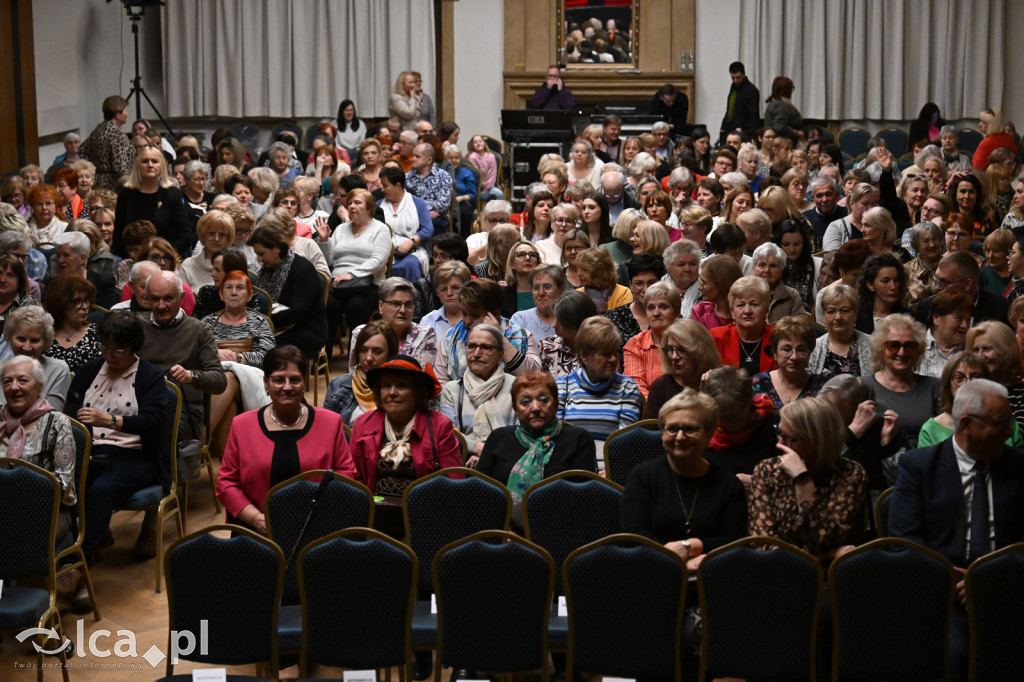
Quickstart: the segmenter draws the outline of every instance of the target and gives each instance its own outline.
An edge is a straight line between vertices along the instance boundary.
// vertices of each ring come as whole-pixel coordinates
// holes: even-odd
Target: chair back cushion
[[[629,429],[611,435],[606,443],[606,460],[607,474],[609,479],[620,485],[624,485],[632,468],[644,462],[664,454],[660,431],[646,429],[639,427],[626,427]]]
[[[51,536],[54,519],[54,499],[61,494],[55,477],[49,477],[25,465],[8,469],[4,464],[0,462],[0,579],[8,581],[24,577],[46,576],[50,573],[53,550]]]
[[[971,658],[976,671],[973,680],[1013,679],[1021,676],[1021,634],[1024,630],[1024,581],[1020,580],[1024,572],[1024,543],[1019,543],[974,563],[967,576],[968,614],[974,637]]]

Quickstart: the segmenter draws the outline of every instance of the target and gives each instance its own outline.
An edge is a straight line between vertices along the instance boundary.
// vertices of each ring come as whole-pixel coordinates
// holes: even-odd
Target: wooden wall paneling
[[[504,0],[504,41],[505,45],[504,56],[505,61],[504,68],[505,72],[526,71],[527,40],[523,37],[527,35],[526,6],[528,0]],[[535,40],[531,40],[531,50],[538,49]],[[536,22],[532,22],[531,33],[534,27]]]
[[[38,163],[38,136],[34,62],[33,20],[31,0],[0,0],[0,92],[8,93],[6,105],[0,108],[0,137],[5,143],[0,146],[0,173],[17,169],[28,163]]]

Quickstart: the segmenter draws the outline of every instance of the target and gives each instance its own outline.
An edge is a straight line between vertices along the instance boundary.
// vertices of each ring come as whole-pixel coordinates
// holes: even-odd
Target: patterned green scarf
[[[559,419],[555,419],[536,437],[532,436],[520,425],[516,428],[515,435],[518,442],[528,449],[514,466],[509,476],[507,486],[512,496],[514,504],[519,504],[528,488],[544,478],[544,468],[550,459],[555,445],[554,441],[562,429],[562,423]]]

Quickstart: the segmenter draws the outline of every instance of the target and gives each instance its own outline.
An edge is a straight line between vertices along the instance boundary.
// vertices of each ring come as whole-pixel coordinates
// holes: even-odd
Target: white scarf
[[[406,239],[410,239],[416,235],[420,227],[419,222],[419,216],[411,194],[407,190],[397,207],[386,199],[382,201],[381,206],[385,216],[385,221],[392,230],[393,245],[397,249]],[[429,271],[429,259],[426,251],[421,245],[413,249],[411,254],[419,260],[421,267],[421,271],[425,273]]]
[[[397,469],[402,462],[411,457],[411,452],[409,444],[410,437],[416,420],[414,416],[403,429],[401,436],[397,434],[390,420],[385,416],[385,435],[388,441],[381,449],[381,458],[390,463],[392,469]]]
[[[472,433],[481,433],[488,434],[495,429],[507,425],[504,415],[512,413],[511,400],[511,393],[501,394],[500,391],[504,384],[503,362],[499,364],[494,373],[486,380],[480,379],[471,370],[467,370],[463,378],[469,399],[476,408],[473,417],[474,421]],[[486,425],[486,431],[480,427]]]

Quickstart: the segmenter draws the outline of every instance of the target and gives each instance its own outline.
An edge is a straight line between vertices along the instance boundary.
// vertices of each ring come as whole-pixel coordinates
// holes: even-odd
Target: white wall
[[[101,105],[104,98],[112,94],[128,95],[134,73],[134,59],[131,26],[120,3],[101,0],[33,0],[33,12],[37,113],[41,164],[44,169],[63,151],[62,138],[68,131],[76,131],[84,138],[102,120]],[[140,39],[143,85],[157,106],[161,106],[163,98],[161,45],[159,12],[150,9],[140,23]],[[143,118],[155,117],[147,103],[143,103]],[[129,110],[134,121],[134,97]]]
[[[696,44],[695,59],[695,102],[694,119],[697,124],[706,124],[713,142],[717,141],[719,127],[722,119],[731,82],[728,71],[728,64],[737,60],[739,52],[739,35],[738,31],[740,0],[697,0],[695,27]]]
[[[454,91],[455,105],[454,120],[461,126],[460,145],[463,149],[472,135],[483,134],[500,139],[499,118],[503,100],[502,74],[504,61],[503,41],[504,29],[503,0],[464,0],[452,3],[454,22]]]

